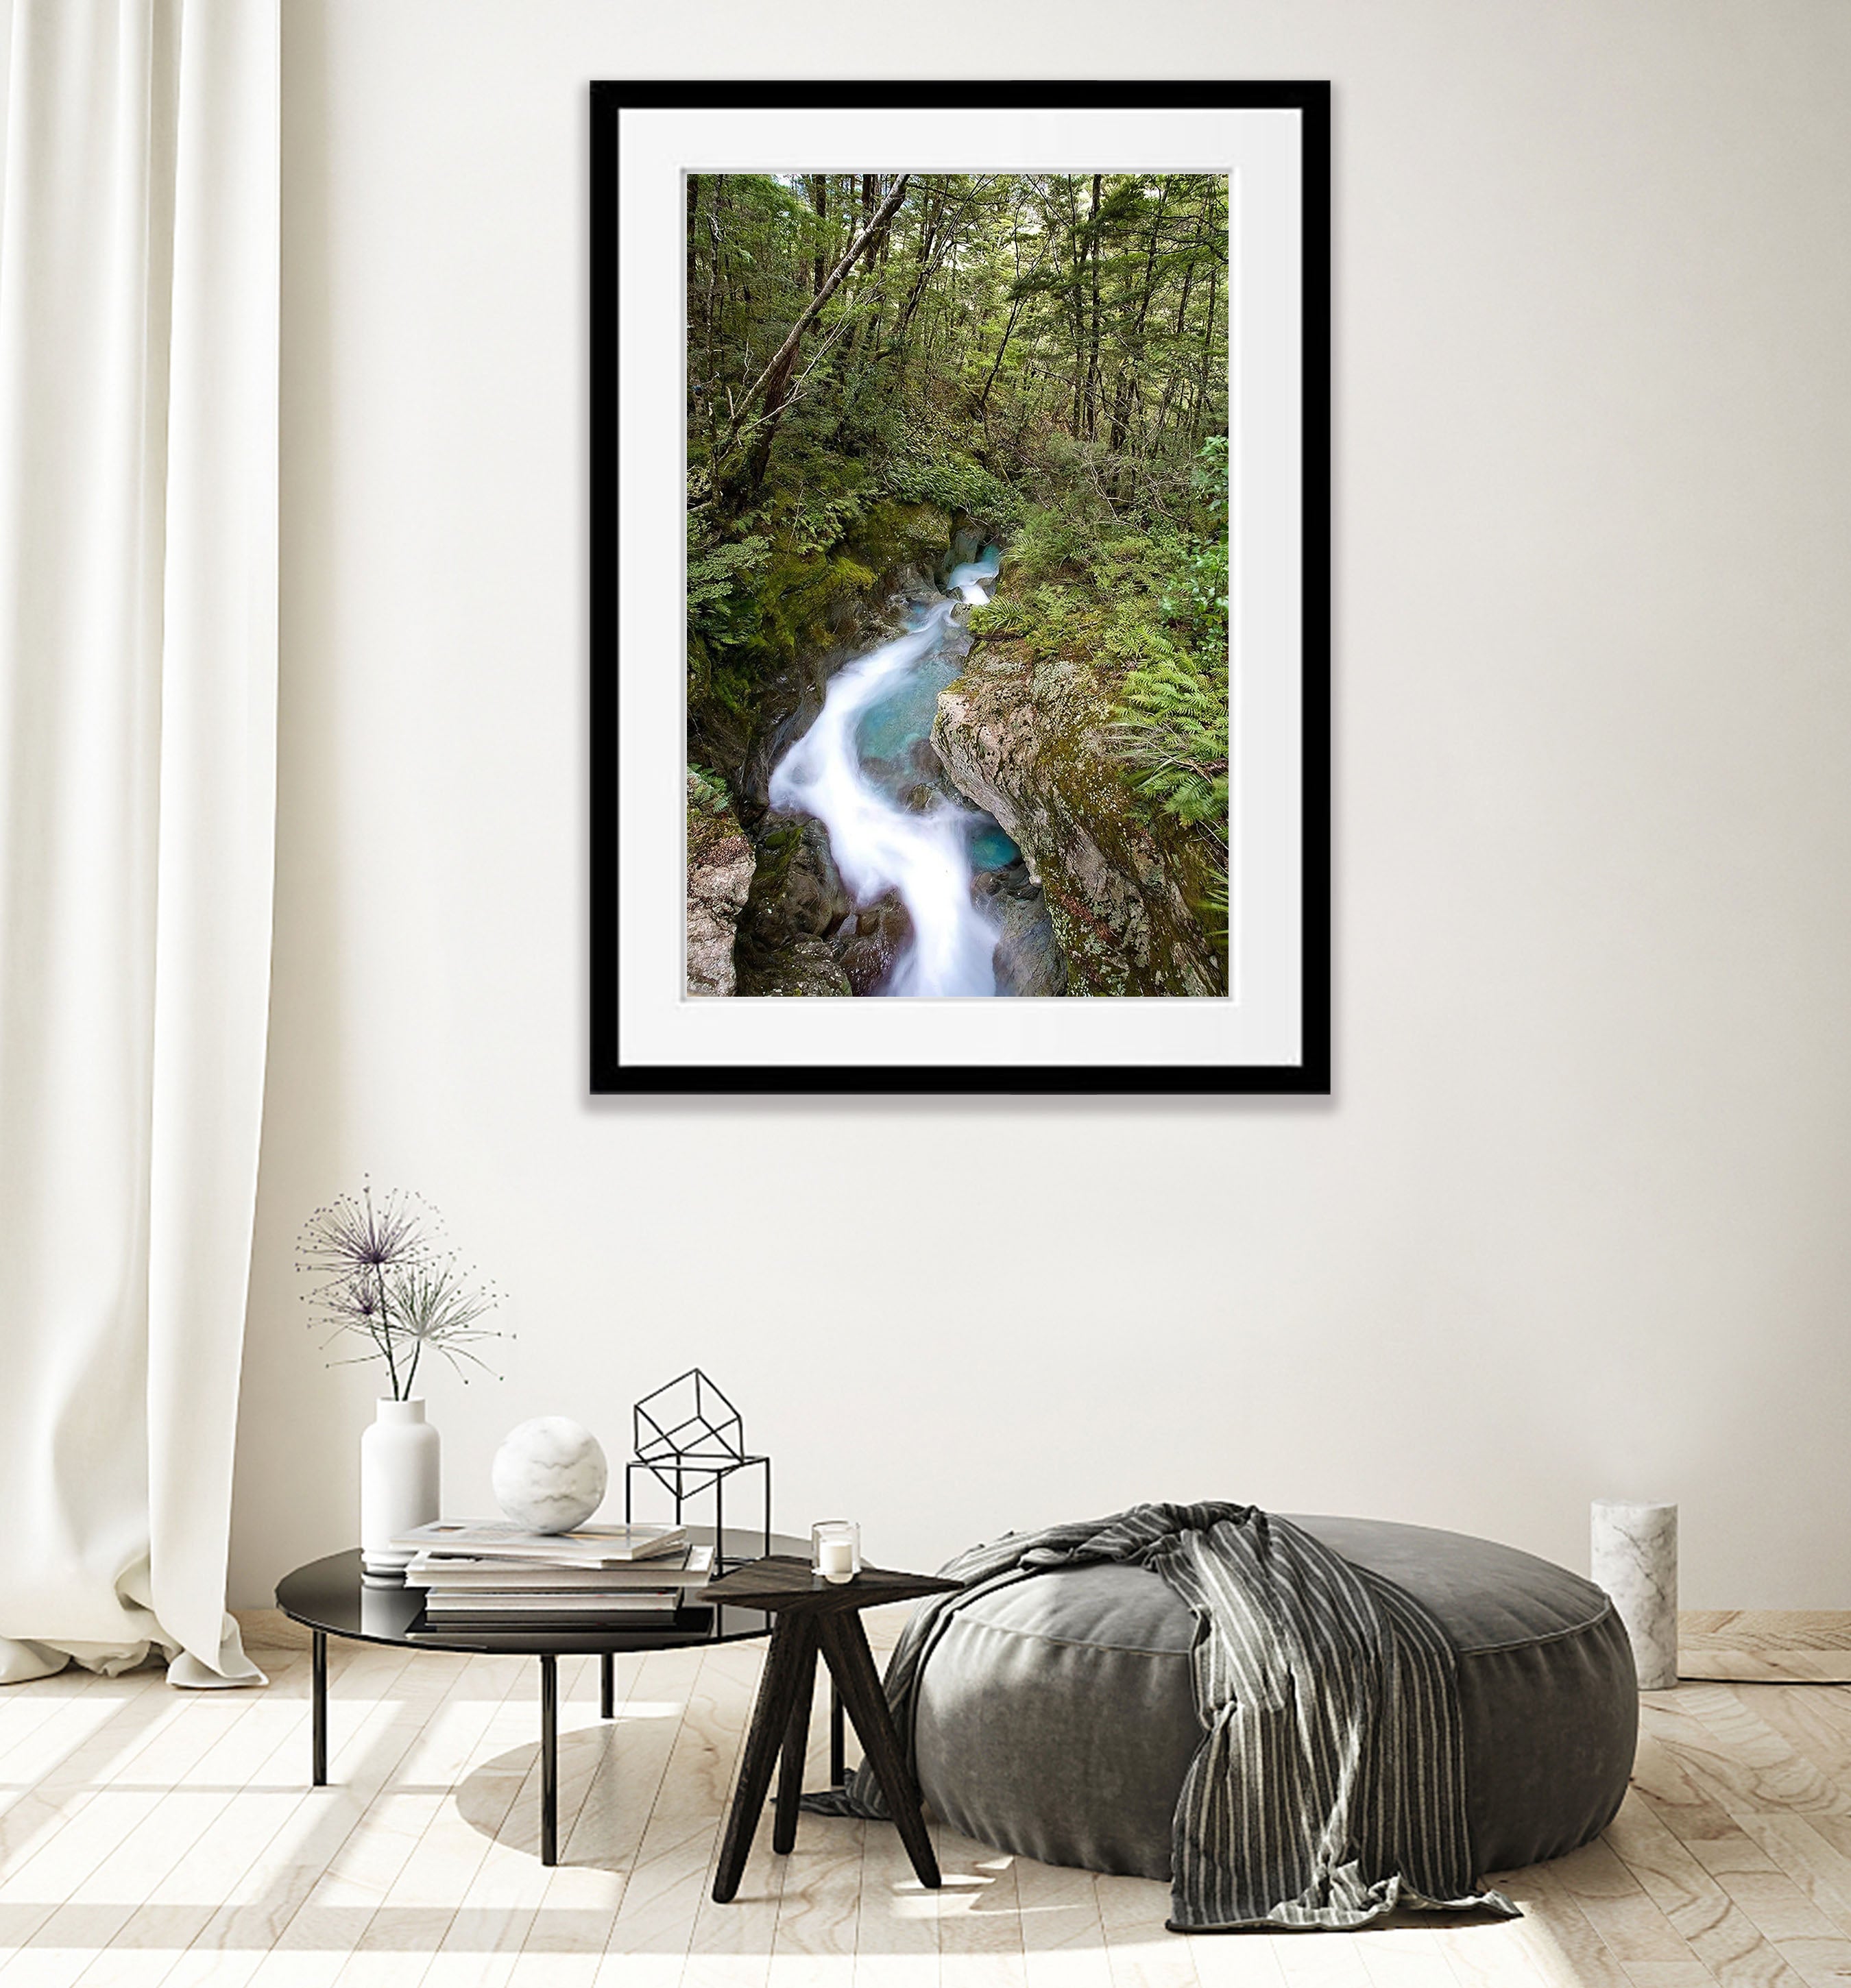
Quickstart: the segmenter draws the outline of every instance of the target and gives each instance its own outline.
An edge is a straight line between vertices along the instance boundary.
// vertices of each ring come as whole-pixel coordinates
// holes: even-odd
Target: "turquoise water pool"
[[[936,654],[921,660],[892,691],[869,708],[859,721],[855,740],[857,749],[862,759],[898,759],[912,744],[930,736],[939,694],[960,674],[961,664]]]
[[[971,840],[969,854],[973,869],[986,871],[1003,869],[1019,859],[1020,852],[1014,843],[1000,826],[993,824],[978,830]]]

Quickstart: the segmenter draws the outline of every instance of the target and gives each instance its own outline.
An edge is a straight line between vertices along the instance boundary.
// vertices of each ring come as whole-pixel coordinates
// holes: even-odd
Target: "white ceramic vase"
[[[377,1402],[376,1422],[363,1432],[360,1445],[360,1527],[363,1566],[368,1573],[401,1573],[412,1556],[410,1550],[393,1547],[393,1539],[440,1516],[440,1445],[438,1431],[426,1422],[423,1399],[398,1400],[382,1398]]]

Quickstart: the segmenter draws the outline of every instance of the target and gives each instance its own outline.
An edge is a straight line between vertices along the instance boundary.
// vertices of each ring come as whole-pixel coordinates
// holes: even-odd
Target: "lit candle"
[[[827,1581],[839,1584],[853,1579],[853,1542],[847,1538],[830,1537],[818,1542],[818,1570]]]

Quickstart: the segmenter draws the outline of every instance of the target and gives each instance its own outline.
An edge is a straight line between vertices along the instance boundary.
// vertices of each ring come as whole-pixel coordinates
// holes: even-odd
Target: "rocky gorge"
[[[1189,997],[1226,992],[1229,882],[1229,183],[1225,173],[1074,171],[688,173],[684,184],[689,990],[699,996]]]
[[[971,803],[988,811],[1025,854],[1044,894],[1070,994],[1205,996],[1227,991],[1225,953],[1191,908],[1213,886],[1197,850],[1139,810],[1121,778],[1112,749],[1114,719],[1109,691],[1100,674],[1074,658],[1037,661],[1013,642],[978,647],[962,677],[940,695],[932,741],[949,779]]]
[[[1082,656],[1038,657],[1007,637],[973,640],[969,610],[1012,584],[1009,563],[969,519],[948,520],[936,559],[904,563],[841,621],[838,637],[787,671],[750,729],[704,728],[724,785],[689,776],[687,989],[691,995],[869,996],[890,994],[1201,995],[1225,990],[1225,958],[1192,908],[1205,888],[1193,846],[1139,810],[1114,764],[1110,677]]]

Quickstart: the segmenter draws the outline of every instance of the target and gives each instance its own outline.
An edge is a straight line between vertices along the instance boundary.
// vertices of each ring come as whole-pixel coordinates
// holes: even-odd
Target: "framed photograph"
[[[594,1092],[1327,1092],[1330,1085],[1328,90],[1325,83],[610,83],[591,87],[591,1084]]]

